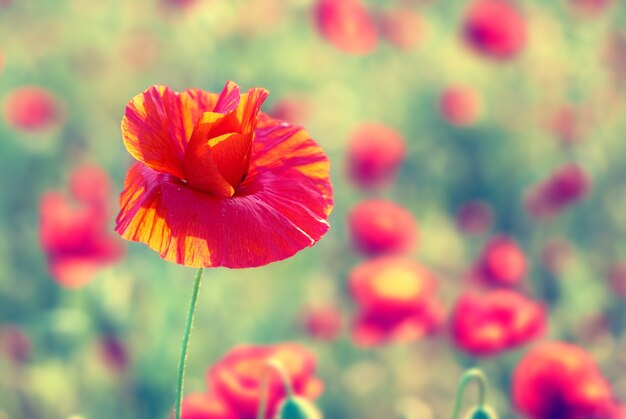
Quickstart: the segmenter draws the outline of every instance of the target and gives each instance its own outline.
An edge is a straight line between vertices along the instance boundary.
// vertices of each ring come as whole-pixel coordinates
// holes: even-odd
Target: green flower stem
[[[197,304],[198,295],[204,268],[199,268],[196,274],[194,284],[193,290],[189,307],[182,342],[181,354],[179,361],[178,376],[176,393],[175,412],[175,419],[181,419],[181,406],[183,395],[183,386],[189,342],[190,335]]]
[[[460,379],[456,394],[453,414],[451,419],[458,419],[461,412],[462,401],[465,388],[473,379],[479,384],[479,396],[478,407],[482,409],[484,407],[487,381],[486,377],[482,370],[475,368],[473,368],[466,371]]]
[[[282,382],[288,398],[292,398],[294,394],[293,388],[289,377],[282,364],[277,359],[271,359],[266,363],[264,373],[263,382],[260,395],[259,408],[257,415],[257,419],[265,419],[268,399],[268,391],[270,379],[270,373],[273,371],[277,372]]]

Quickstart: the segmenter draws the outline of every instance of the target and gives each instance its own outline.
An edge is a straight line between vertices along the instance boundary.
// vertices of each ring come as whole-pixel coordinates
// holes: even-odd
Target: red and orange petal
[[[474,50],[486,56],[497,59],[510,59],[517,55],[524,47],[527,41],[527,25],[525,19],[511,1],[503,0],[474,0],[470,5],[467,11],[463,28],[463,33],[466,40]]]
[[[351,135],[348,142],[347,157],[348,174],[352,182],[358,186],[366,189],[387,186],[396,176],[400,166],[405,159],[406,151],[405,139],[398,132],[384,125],[375,123],[366,123],[359,126]]]
[[[349,285],[351,293],[362,311],[369,312],[375,311],[381,316],[387,313],[393,316],[398,313],[407,313],[420,308],[420,305],[428,303],[429,299],[434,296],[436,289],[436,282],[432,274],[420,264],[408,258],[400,257],[382,257],[364,262],[353,268],[349,275]]]
[[[504,285],[518,285],[523,279],[526,274],[527,266],[526,257],[516,241],[509,237],[502,235],[491,237],[485,246],[479,264],[479,270],[486,280],[495,284]]]
[[[27,86],[13,90],[6,98],[4,104],[4,117],[9,126],[17,130],[28,132],[36,132],[45,131],[55,127],[61,123],[63,119],[63,112],[61,106],[53,94],[49,90],[36,86]]]
[[[476,356],[485,356],[494,355],[506,350],[512,349],[529,342],[539,337],[545,332],[546,324],[546,316],[544,308],[539,304],[516,292],[505,290],[498,290],[483,294],[468,293],[463,295],[456,302],[451,319],[452,334],[456,345],[464,351]]]
[[[231,198],[224,198],[193,189],[176,177],[155,171],[139,162],[129,169],[121,199],[121,211],[117,219],[116,231],[127,239],[145,243],[167,260],[188,266],[242,268],[259,266],[287,258],[304,248],[315,244],[329,228],[327,220],[332,207],[332,188],[329,177],[329,163],[325,154],[303,129],[279,122],[261,114],[252,146],[249,172]]]
[[[466,127],[474,125],[480,117],[481,111],[481,99],[475,89],[469,86],[454,85],[448,87],[442,92],[439,105],[442,116],[449,124],[460,127]]]
[[[227,355],[211,368],[207,376],[208,386],[227,401],[237,412],[242,418],[255,417],[259,404],[264,381],[269,376],[267,404],[269,412],[274,412],[279,403],[286,395],[283,384],[275,371],[267,367],[268,361],[274,361],[280,364],[288,377],[296,395],[312,400],[318,397],[323,390],[323,384],[314,374],[316,363],[315,356],[305,347],[295,344],[281,344],[270,346],[241,346],[230,351]]]
[[[317,0],[313,13],[318,30],[323,37],[335,47],[349,54],[362,55],[372,52],[377,44],[377,30],[376,25],[368,9],[358,0]]]
[[[356,205],[348,214],[348,225],[351,238],[354,245],[359,251],[367,255],[373,255],[407,253],[416,247],[418,238],[418,227],[416,219],[411,212],[394,202],[381,200],[367,200]]]
[[[529,417],[540,419],[562,418],[567,419],[602,417],[614,406],[609,385],[600,372],[591,356],[581,348],[571,344],[560,342],[545,342],[534,347],[523,357],[514,370],[512,386],[512,397],[518,410]]]
[[[227,402],[217,395],[210,393],[193,393],[186,396],[183,400],[181,406],[181,419],[240,419],[241,417]]]

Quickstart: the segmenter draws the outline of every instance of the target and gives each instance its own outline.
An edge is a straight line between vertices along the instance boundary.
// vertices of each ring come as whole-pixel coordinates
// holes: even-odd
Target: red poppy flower
[[[527,29],[525,20],[514,5],[504,0],[474,0],[467,10],[463,30],[466,41],[479,53],[497,59],[508,59],[518,54],[527,43]]]
[[[402,49],[412,49],[423,43],[426,32],[426,27],[424,21],[420,15],[411,9],[404,7],[399,7],[382,13],[380,17],[380,31],[382,36],[388,41],[395,46]]]
[[[40,241],[47,258],[51,276],[61,285],[71,288],[76,288],[86,284],[102,266],[115,262],[122,256],[123,250],[121,243],[116,237],[108,234],[110,186],[107,174],[97,167],[82,167],[73,171],[70,181],[72,197],[75,202],[71,202],[60,192],[49,192],[42,197],[41,208]]]
[[[242,419],[224,399],[212,393],[192,393],[184,398],[181,407],[181,419]]]
[[[526,273],[526,259],[525,255],[516,242],[512,239],[506,236],[500,235],[490,239],[485,246],[478,266],[480,274],[489,282],[502,285],[516,285],[522,281]]]
[[[575,345],[559,342],[546,342],[531,349],[519,362],[514,372],[512,386],[512,396],[517,409],[522,413],[534,419],[567,419],[612,418],[607,414],[613,406],[610,387],[589,354]]]
[[[436,282],[431,273],[421,265],[409,259],[398,257],[384,257],[365,262],[355,267],[349,275],[349,283],[350,291],[358,306],[359,310],[353,329],[353,338],[356,344],[362,346],[370,346],[389,341],[408,341],[417,339],[438,329],[443,320],[444,314],[442,304],[435,298]]]
[[[323,391],[323,383],[314,374],[316,363],[315,356],[305,347],[295,344],[280,344],[272,346],[243,346],[235,348],[211,368],[207,376],[209,388],[215,391],[238,414],[237,418],[246,419],[254,419],[258,409],[263,383],[268,372],[267,365],[268,361],[275,360],[279,362],[285,371],[296,395],[312,400],[318,397]],[[270,379],[267,393],[268,409],[271,417],[279,404],[286,396],[282,381],[278,377],[275,371],[270,370],[269,375]]]
[[[348,214],[348,223],[351,237],[356,248],[365,254],[372,255],[407,252],[413,249],[417,243],[418,231],[417,222],[412,213],[394,202],[381,200],[366,200],[355,206]]]
[[[525,206],[530,215],[538,219],[552,218],[583,199],[588,195],[590,187],[590,181],[586,173],[582,167],[572,163],[564,165],[557,170],[546,180],[530,187],[525,196]]]
[[[496,290],[484,294],[466,293],[458,299],[453,310],[451,321],[452,334],[457,347],[475,356],[484,356],[493,355],[509,349],[515,348],[541,336],[545,332],[546,322],[546,316],[544,308],[539,304],[516,292],[505,290]]]
[[[403,137],[396,131],[382,124],[366,123],[358,127],[351,136],[348,143],[347,162],[350,179],[357,185],[365,189],[387,186],[395,177],[399,168],[405,157],[406,147]]]
[[[338,336],[341,331],[342,321],[342,316],[340,311],[334,306],[326,306],[322,307],[312,307],[304,310],[301,316],[301,323],[304,330],[312,337],[318,339],[327,341],[334,340]]]
[[[16,89],[9,94],[6,99],[4,105],[4,112],[7,123],[14,129],[27,132],[45,131],[58,125],[61,121],[63,117],[61,107],[51,92],[43,88],[35,86],[29,86]]]
[[[332,207],[332,189],[329,178],[329,163],[325,154],[303,129],[273,119],[259,112],[268,91],[255,88],[241,95],[237,85],[229,81],[220,95],[193,89],[177,93],[164,86],[151,87],[128,104],[122,123],[123,138],[127,149],[138,161],[129,170],[121,197],[121,211],[117,218],[116,231],[126,239],[145,243],[167,260],[188,266],[241,268],[259,266],[287,258],[306,247],[314,245],[329,228],[327,220]]]
[[[481,100],[477,92],[471,87],[458,85],[454,85],[446,88],[443,92],[440,99],[440,111],[444,119],[451,125],[462,127],[467,127],[475,124],[480,116],[481,108]]]
[[[488,203],[480,201],[469,201],[461,206],[457,214],[457,225],[460,231],[466,234],[482,234],[489,230],[491,226],[493,218],[493,212],[490,205]]]
[[[366,7],[358,0],[317,0],[314,11],[314,15],[317,27],[321,35],[337,48],[349,54],[361,55],[369,53],[375,49],[377,42],[377,33],[375,23]]]

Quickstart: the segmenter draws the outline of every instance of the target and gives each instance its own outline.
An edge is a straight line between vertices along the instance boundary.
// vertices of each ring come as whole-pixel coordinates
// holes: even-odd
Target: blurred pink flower
[[[416,48],[424,43],[426,34],[426,25],[422,16],[410,8],[400,6],[395,8],[381,13],[379,17],[379,24],[381,36],[396,47],[407,50]]]
[[[491,227],[493,220],[493,211],[491,207],[487,202],[481,201],[468,201],[459,208],[456,219],[458,228],[462,233],[475,235],[482,234],[488,231]]]
[[[354,245],[359,251],[367,255],[373,255],[407,253],[416,247],[418,238],[418,227],[416,219],[410,211],[391,201],[379,200],[366,200],[353,207],[348,215],[348,225],[351,238]]]
[[[378,37],[375,23],[368,9],[358,0],[317,0],[313,12],[318,30],[323,37],[335,47],[349,54],[362,55],[372,52],[376,46]]]
[[[442,117],[450,124],[459,127],[466,127],[474,125],[479,119],[481,111],[481,100],[479,94],[473,87],[460,85],[453,85],[447,87],[441,94],[439,106]]]
[[[509,237],[504,235],[493,236],[485,245],[482,254],[478,263],[478,271],[480,276],[487,282],[496,285],[514,286],[520,283],[526,274],[527,268],[526,257],[516,241]]]
[[[13,128],[20,131],[31,132],[45,131],[60,125],[64,118],[63,112],[59,103],[51,91],[35,86],[27,86],[13,90],[6,98],[4,104],[4,114],[6,122]]]
[[[399,168],[405,158],[406,152],[405,140],[398,132],[382,124],[366,123],[359,126],[351,135],[348,141],[347,158],[348,173],[351,180],[358,186],[365,189],[386,187],[395,179]]]
[[[340,311],[336,306],[328,305],[330,306],[312,307],[306,309],[301,313],[300,320],[302,327],[308,335],[316,339],[329,341],[336,339],[341,332],[342,324],[342,316]]]

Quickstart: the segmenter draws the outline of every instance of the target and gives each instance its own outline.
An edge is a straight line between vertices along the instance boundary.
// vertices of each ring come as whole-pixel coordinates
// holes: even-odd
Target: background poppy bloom
[[[456,219],[458,229],[465,234],[481,234],[489,230],[492,224],[493,218],[493,211],[491,207],[487,202],[479,201],[470,201],[463,204],[459,209]]]
[[[353,339],[358,345],[367,346],[378,344],[388,340],[405,341],[417,339],[436,330],[442,322],[444,316],[442,304],[436,299],[436,282],[431,273],[421,265],[409,259],[398,257],[384,257],[362,263],[354,268],[349,275],[349,285],[351,294],[358,305],[358,313],[353,328]]]
[[[418,225],[412,213],[394,202],[381,200],[368,200],[360,203],[353,208],[348,215],[348,224],[352,241],[357,249],[367,255],[376,255],[388,253],[400,253],[407,252],[413,249],[417,243],[418,233]]]
[[[536,346],[525,355],[515,368],[512,385],[512,396],[515,404],[520,412],[535,419],[557,419],[607,418],[612,417],[607,415],[613,405],[610,387],[589,354],[575,345],[559,342],[546,342]]]
[[[527,40],[527,31],[525,19],[512,3],[504,0],[475,0],[470,5],[466,14],[463,30],[466,41],[479,53],[497,59],[509,59],[518,54],[525,45]]]
[[[182,419],[239,419],[242,417],[234,410],[230,406],[223,398],[213,393],[208,392],[206,393],[194,393],[190,394],[183,399],[182,406]]]
[[[457,346],[463,350],[473,355],[484,356],[492,355],[508,349],[512,349],[524,344],[542,335],[545,331],[546,319],[545,311],[541,305],[516,292],[505,290],[496,290],[484,294],[472,293],[466,293],[458,299],[453,310],[451,321],[452,335]]]
[[[403,137],[396,131],[382,124],[366,123],[361,125],[352,133],[348,142],[347,158],[348,174],[351,180],[358,186],[366,189],[387,186],[395,177],[406,153],[406,146]]]
[[[426,27],[424,21],[420,15],[412,9],[405,7],[398,7],[381,13],[379,20],[379,24],[381,35],[390,43],[399,48],[408,50],[419,46],[424,40],[426,32]]]
[[[480,116],[481,108],[481,100],[477,92],[471,86],[454,85],[446,88],[441,94],[439,107],[443,118],[450,124],[455,126],[464,127],[474,125]]]
[[[516,241],[509,237],[502,235],[492,237],[487,243],[486,243],[478,266],[480,274],[489,282],[502,285],[516,285],[522,281],[526,273],[526,257],[518,245]]]
[[[327,220],[332,207],[332,189],[329,178],[329,163],[325,154],[303,129],[273,119],[259,112],[268,91],[255,88],[241,95],[237,85],[229,81],[220,95],[193,89],[177,93],[164,86],[154,86],[137,96],[128,104],[122,124],[124,142],[130,154],[138,160],[128,172],[121,198],[121,210],[117,218],[116,231],[126,239],[145,243],[167,260],[188,266],[241,268],[259,266],[287,258],[305,247],[314,245],[329,228]]]
[[[255,418],[259,405],[263,383],[267,374],[269,374],[269,381],[267,397],[268,413],[273,414],[279,403],[286,397],[284,386],[274,370],[266,368],[269,360],[276,360],[284,369],[296,395],[312,400],[318,397],[323,392],[323,383],[314,375],[316,364],[315,356],[306,348],[297,344],[280,344],[271,346],[241,346],[233,349],[223,358],[212,366],[207,376],[208,387],[213,390],[238,414],[238,418],[250,419]]]
[[[567,208],[583,199],[588,195],[590,187],[590,181],[587,174],[583,168],[576,164],[572,163],[563,166],[558,169],[546,180],[530,187],[525,196],[525,206],[530,215],[538,219],[544,219],[553,217],[559,214]]]
[[[334,306],[323,306],[321,307],[311,307],[306,309],[302,312],[300,322],[302,327],[309,336],[321,340],[333,340],[337,338],[341,331],[342,323],[342,315],[338,308]]]
[[[72,288],[80,287],[89,281],[101,267],[114,262],[122,256],[123,252],[122,244],[117,237],[108,234],[110,186],[107,174],[97,167],[87,166],[76,169],[72,174],[70,181],[72,196],[76,202],[69,201],[64,194],[57,192],[48,192],[43,197],[41,203],[40,241],[47,258],[51,276],[61,285]]]
[[[17,130],[28,132],[44,131],[57,125],[62,120],[62,111],[60,105],[51,92],[46,89],[35,86],[26,86],[14,90],[6,97],[4,105],[4,113],[7,123],[12,127]]]
[[[375,49],[377,42],[377,36],[376,25],[368,9],[358,0],[317,0],[314,11],[315,22],[321,35],[329,41],[332,45],[349,54],[361,55],[369,53]]]

